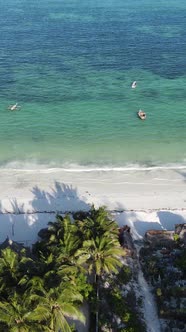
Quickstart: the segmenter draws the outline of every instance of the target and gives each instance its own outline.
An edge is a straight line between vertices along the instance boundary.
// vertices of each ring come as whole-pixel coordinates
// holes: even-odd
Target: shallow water
[[[67,0],[54,2],[43,0],[39,2],[35,0],[8,0],[0,4],[0,26],[1,32],[0,55],[0,117],[1,121],[0,140],[0,162],[2,166],[29,168],[30,164],[41,164],[47,167],[71,167],[76,168],[80,165],[88,167],[113,167],[172,165],[184,165],[186,158],[186,117],[185,113],[186,85],[186,19],[186,3],[182,0],[165,2],[161,0],[155,2],[147,0],[123,1],[89,1]],[[22,107],[20,111],[10,113],[6,106],[17,101]],[[137,112],[141,107],[147,115],[146,121],[140,121],[137,116]],[[131,82],[137,80],[137,89],[131,89]]]

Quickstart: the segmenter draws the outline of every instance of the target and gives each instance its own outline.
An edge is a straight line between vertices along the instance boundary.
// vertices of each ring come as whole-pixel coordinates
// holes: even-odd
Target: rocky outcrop
[[[145,235],[144,240],[152,247],[160,246],[171,247],[174,243],[175,239],[175,235],[176,233],[179,237],[179,240],[185,244],[186,244],[186,224],[177,224],[179,225],[175,225],[175,231],[161,230],[150,230],[145,233]]]
[[[120,244],[125,250],[127,256],[135,257],[136,255],[136,249],[134,245],[132,237],[130,231],[130,227],[126,225],[126,226],[119,228],[119,240]]]
[[[174,231],[158,230],[150,230],[146,232],[145,235],[144,239],[150,246],[155,247],[159,245],[162,246],[170,247],[174,242]]]

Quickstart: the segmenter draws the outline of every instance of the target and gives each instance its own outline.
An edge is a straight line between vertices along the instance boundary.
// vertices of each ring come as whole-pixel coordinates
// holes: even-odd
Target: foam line
[[[136,171],[167,170],[186,170],[186,166],[180,166],[176,165],[172,166],[168,166],[164,165],[166,166],[150,166],[142,167],[144,166],[132,167],[92,167],[88,168],[84,167],[74,168],[68,167],[70,168],[58,168],[60,167],[54,168],[39,168],[34,167],[29,169],[23,168],[9,168],[11,167],[4,168],[0,168],[1,171],[7,171],[28,172],[36,172],[36,173],[40,172],[44,173],[65,172],[73,173],[94,172],[123,172],[130,171],[128,172]]]

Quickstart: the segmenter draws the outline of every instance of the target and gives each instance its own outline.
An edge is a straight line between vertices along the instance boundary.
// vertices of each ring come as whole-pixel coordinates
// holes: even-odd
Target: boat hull
[[[136,114],[138,114],[138,116],[141,120],[145,120],[146,118],[146,114],[143,112],[140,111]]]

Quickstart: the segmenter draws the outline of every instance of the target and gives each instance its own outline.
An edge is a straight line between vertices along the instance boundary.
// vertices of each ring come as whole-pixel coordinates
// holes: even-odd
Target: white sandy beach
[[[1,169],[0,176],[0,243],[8,236],[14,240],[30,244],[36,240],[38,231],[47,225],[48,221],[53,221],[55,217],[56,212],[62,213],[80,210],[88,210],[91,204],[95,204],[95,206],[105,205],[111,211],[120,225],[127,224],[131,227],[134,238],[138,238],[142,237],[147,229],[173,229],[175,224],[185,222],[186,218],[186,168],[176,169],[166,168],[150,168],[152,169],[100,170],[82,170],[46,169],[41,170]]]

